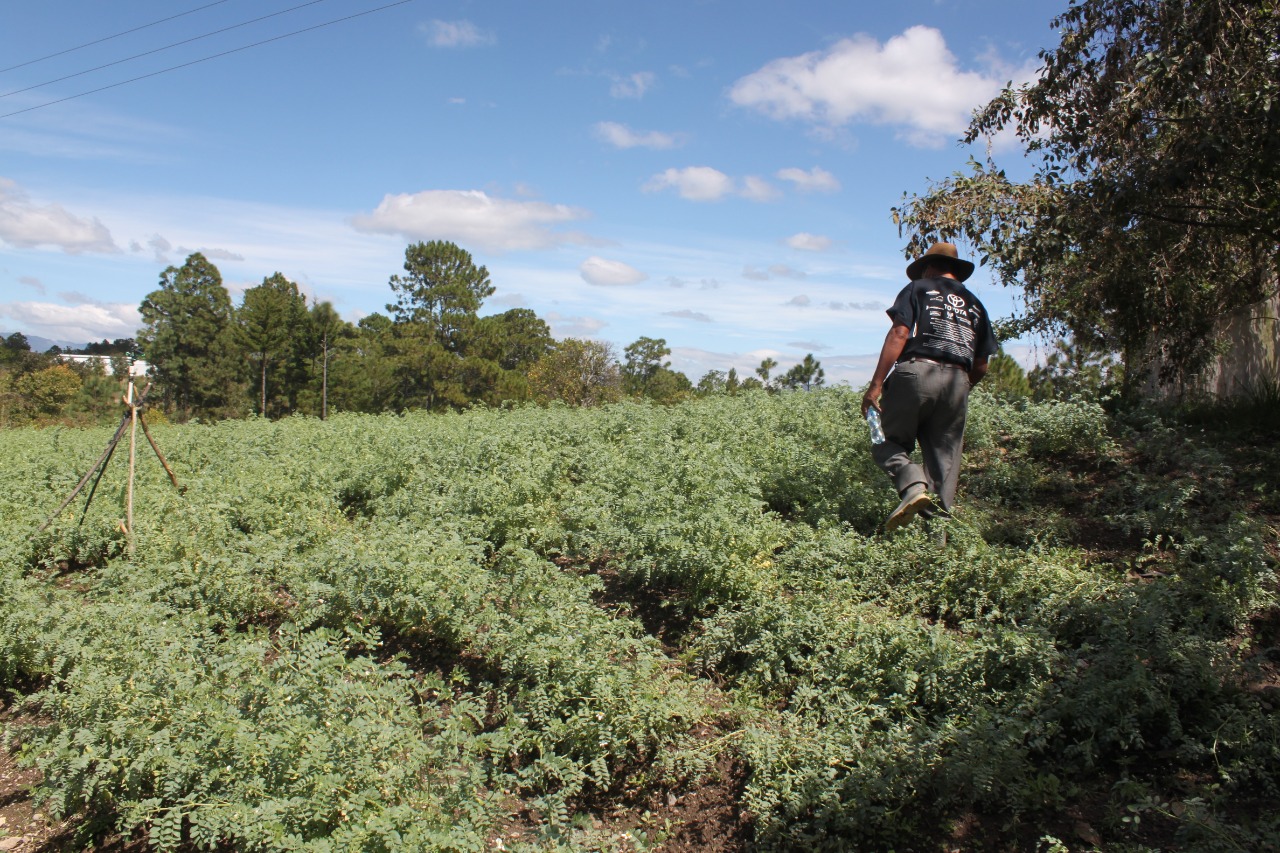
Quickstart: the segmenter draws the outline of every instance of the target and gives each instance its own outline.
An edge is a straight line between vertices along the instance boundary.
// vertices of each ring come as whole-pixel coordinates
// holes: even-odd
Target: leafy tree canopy
[[[476,340],[472,348],[475,355],[495,362],[504,370],[522,370],[535,363],[555,345],[547,323],[528,308],[514,308],[503,313],[481,318],[477,327]]]
[[[543,402],[561,401],[574,406],[591,406],[616,401],[621,398],[621,375],[613,347],[607,342],[567,338],[556,344],[553,350],[542,357],[529,371],[529,384],[535,398]]]
[[[184,413],[206,416],[226,413],[234,391],[236,367],[231,337],[232,305],[217,268],[199,252],[189,256],[182,267],[169,266],[160,276],[160,287],[146,296],[139,308],[143,323],[138,339],[161,384],[166,402]]]
[[[1219,317],[1274,293],[1280,251],[1280,81],[1275,50],[1280,41],[1280,6],[1256,0],[1077,0],[1051,24],[1062,33],[1059,47],[1043,53],[1042,76],[1030,86],[1006,89],[974,117],[966,142],[1012,130],[1036,163],[1032,179],[1015,183],[994,162],[976,163],[893,210],[895,219],[911,236],[907,255],[917,254],[935,239],[967,239],[1004,284],[1023,288],[1027,312],[1015,330],[1067,331],[1077,343],[1122,352],[1132,378],[1148,363],[1160,361],[1166,379],[1198,371],[1215,352],[1214,333]]]
[[[79,375],[68,366],[63,364],[57,364],[37,371],[28,373],[16,380],[14,388],[24,399],[25,404],[33,414],[44,415],[54,415],[59,413],[64,405],[72,398],[81,387],[82,381]]]
[[[622,373],[627,392],[643,394],[646,386],[661,369],[670,367],[670,362],[664,360],[671,352],[664,339],[656,339],[642,336],[624,349],[625,360],[622,367]]]
[[[430,342],[437,344],[452,352],[458,352],[462,349],[466,332],[470,330],[485,299],[494,292],[485,266],[476,266],[469,252],[448,241],[433,241],[428,243],[418,242],[406,248],[404,265],[405,275],[393,275],[388,282],[397,300],[386,306],[396,324],[413,324],[418,332]]]
[[[802,388],[807,391],[820,387],[825,383],[825,371],[821,368],[820,361],[814,358],[813,353],[808,353],[803,360],[788,370],[781,380],[781,384],[785,387],[793,390]]]
[[[131,338],[119,338],[121,339],[109,340],[105,339],[100,342],[92,342],[76,352],[81,354],[96,355],[129,355],[137,350],[137,342]]]
[[[1023,398],[1031,395],[1032,387],[1026,371],[1022,367],[1013,357],[1002,351],[998,353],[989,360],[989,368],[982,385],[992,392],[1007,398]]]
[[[300,293],[296,284],[278,272],[262,280],[261,284],[245,291],[240,308],[235,312],[234,337],[240,347],[256,365],[253,376],[259,389],[258,412],[267,415],[269,400],[268,389],[271,384],[277,392],[286,380],[286,370],[291,355],[305,347],[308,317],[305,297]]]

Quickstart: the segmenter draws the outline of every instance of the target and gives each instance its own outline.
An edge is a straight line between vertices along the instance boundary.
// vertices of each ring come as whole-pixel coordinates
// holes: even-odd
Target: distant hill
[[[37,336],[24,333],[32,351],[43,353],[55,345],[59,347],[63,350],[77,350],[83,348],[88,344],[65,341],[56,341]],[[0,338],[6,338],[14,332],[11,331],[0,332]]]

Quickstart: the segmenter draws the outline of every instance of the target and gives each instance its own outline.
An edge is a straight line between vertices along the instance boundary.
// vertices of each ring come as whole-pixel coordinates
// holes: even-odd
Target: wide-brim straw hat
[[[921,278],[924,270],[929,264],[933,263],[949,267],[958,280],[962,282],[968,279],[974,271],[975,265],[969,261],[960,259],[955,245],[948,242],[935,242],[926,253],[911,263],[906,269],[909,279],[913,281]]]

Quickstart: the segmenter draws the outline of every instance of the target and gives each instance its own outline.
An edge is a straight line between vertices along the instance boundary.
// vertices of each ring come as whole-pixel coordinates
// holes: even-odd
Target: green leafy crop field
[[[126,472],[118,453],[86,513],[83,495],[43,533],[35,533],[101,452],[110,430],[14,430],[0,433],[0,691],[8,759],[39,773],[35,803],[69,824],[68,844],[90,845],[110,834],[156,850],[1065,850],[1274,849],[1280,838],[1280,726],[1274,601],[1280,453],[1267,440],[1142,412],[1115,419],[1091,403],[973,400],[960,508],[944,543],[918,525],[886,537],[876,529],[897,498],[873,462],[852,391],[718,396],[672,407],[625,403],[597,409],[540,408],[154,427],[152,431],[186,491],[175,491],[149,450],[139,456],[133,558],[120,525]]]

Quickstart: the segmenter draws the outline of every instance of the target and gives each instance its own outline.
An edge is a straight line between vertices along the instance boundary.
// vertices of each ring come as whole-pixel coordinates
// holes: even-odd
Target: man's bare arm
[[[877,406],[883,389],[883,383],[890,370],[897,361],[910,337],[910,330],[906,325],[895,323],[887,334],[869,387],[864,395],[861,409],[864,419],[870,407]]]
[[[971,388],[977,384],[986,374],[990,363],[985,359],[975,360],[972,368],[969,372],[969,380]]]

